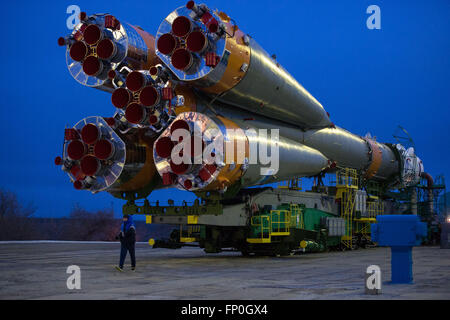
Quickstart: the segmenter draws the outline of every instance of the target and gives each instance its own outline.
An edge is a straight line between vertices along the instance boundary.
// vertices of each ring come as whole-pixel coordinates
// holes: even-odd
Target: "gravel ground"
[[[221,300],[242,299],[450,299],[450,250],[436,247],[418,247],[413,249],[414,265],[414,284],[402,285],[390,285],[390,250],[386,248],[375,248],[344,252],[305,254],[286,257],[242,257],[239,253],[229,252],[218,254],[206,254],[199,248],[185,248],[177,250],[152,249],[146,244],[137,244],[137,271],[131,272],[128,257],[124,273],[116,271],[113,267],[118,261],[120,247],[119,243],[10,242],[0,243],[0,299],[199,299],[217,299]],[[380,265],[383,281],[382,294],[377,296],[364,295],[364,274],[367,267],[373,264]],[[81,270],[81,290],[68,290],[66,283],[69,276],[66,272],[68,265],[78,265]]]

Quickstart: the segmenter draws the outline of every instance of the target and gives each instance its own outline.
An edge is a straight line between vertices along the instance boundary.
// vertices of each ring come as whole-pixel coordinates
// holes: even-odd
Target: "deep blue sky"
[[[424,160],[425,170],[434,175],[444,173],[450,182],[449,160],[450,156],[450,87],[449,83],[450,71],[450,2],[446,0],[422,1],[347,1],[315,0],[275,1],[211,0],[205,2],[212,8],[223,10],[236,20],[239,27],[251,35],[270,53],[275,53],[280,63],[321,102],[336,124],[362,136],[369,131],[381,141],[390,142],[397,125],[403,125],[414,138],[418,154]],[[67,214],[76,201],[91,210],[107,207],[113,202],[116,213],[120,212],[122,201],[113,199],[108,193],[95,195],[74,190],[66,175],[52,164],[54,157],[60,154],[64,125],[72,125],[84,117],[94,115],[108,116],[114,112],[109,94],[79,85],[70,75],[66,68],[64,50],[57,46],[57,37],[66,34],[67,5],[76,4],[89,14],[107,11],[122,20],[138,25],[154,35],[163,18],[186,1],[153,0],[139,1],[5,1],[0,22],[3,32],[0,54],[3,75],[0,79],[2,118],[1,126],[0,187],[17,192],[22,201],[35,203],[38,216],[62,216]],[[373,3],[381,7],[382,30],[367,30],[366,25],[366,8]],[[163,200],[170,197],[180,200],[188,193],[179,192],[170,195],[167,190],[154,193],[150,198]]]

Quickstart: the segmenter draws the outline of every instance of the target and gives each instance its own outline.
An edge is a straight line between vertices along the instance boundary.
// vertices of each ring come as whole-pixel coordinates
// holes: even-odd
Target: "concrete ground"
[[[390,279],[390,250],[386,248],[363,249],[354,251],[296,255],[288,257],[243,257],[238,253],[206,254],[199,248],[186,248],[178,250],[152,249],[146,244],[137,244],[138,269],[134,272],[130,271],[127,257],[125,272],[121,273],[113,268],[119,257],[119,243],[0,243],[0,299],[195,299],[356,299],[450,299],[450,250],[436,247],[414,247],[414,284],[404,285],[393,285],[388,283]],[[364,296],[364,274],[367,267],[373,264],[380,265],[383,281],[382,294],[378,296]],[[65,272],[69,265],[78,265],[81,269],[81,290],[69,290],[65,284],[69,275]]]

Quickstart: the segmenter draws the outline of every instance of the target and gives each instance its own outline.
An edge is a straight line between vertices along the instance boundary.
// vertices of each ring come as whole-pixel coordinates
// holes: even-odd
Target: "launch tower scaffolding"
[[[346,230],[345,235],[341,237],[341,242],[344,247],[351,249],[353,246],[353,217],[355,205],[356,196],[355,194],[358,189],[358,175],[356,169],[346,168],[341,168],[336,173],[336,199],[340,200],[341,208],[341,216],[346,222]]]

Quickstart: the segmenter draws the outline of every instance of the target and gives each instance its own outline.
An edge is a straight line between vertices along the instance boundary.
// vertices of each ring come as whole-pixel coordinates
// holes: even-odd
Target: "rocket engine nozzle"
[[[135,92],[139,91],[150,81],[149,77],[144,74],[144,73],[137,71],[133,71],[128,74],[128,75],[126,79],[126,85],[129,90],[133,92]]]
[[[68,157],[72,160],[79,160],[86,154],[87,150],[86,146],[82,141],[78,140],[74,140],[69,143],[67,149],[67,153]]]
[[[147,107],[152,107],[159,103],[161,98],[161,95],[158,89],[157,89],[153,86],[145,86],[141,91],[139,95],[139,100],[141,104]]]
[[[122,87],[116,89],[113,93],[111,97],[112,103],[116,108],[121,109],[122,109],[126,108],[128,104],[132,101],[133,97],[132,93],[127,89]]]
[[[135,124],[139,124],[143,123],[147,116],[147,112],[143,106],[137,103],[132,103],[126,108],[125,115],[126,118],[130,123]]]
[[[155,147],[154,148],[157,155],[162,158],[169,158],[171,155],[172,150],[175,144],[174,143],[171,139],[170,137],[166,136],[159,138],[155,143]]]
[[[88,123],[82,128],[81,133],[81,138],[83,142],[89,145],[91,144],[95,144],[98,140],[100,138],[101,134],[99,127],[97,125],[90,123]]]
[[[104,60],[108,60],[112,59],[116,56],[117,52],[117,46],[113,40],[107,38],[100,41],[97,47],[97,53],[98,57]]]
[[[175,18],[172,24],[172,33],[176,36],[182,38],[183,38],[187,37],[190,32],[191,32],[193,28],[193,25],[192,20],[185,16],[177,16],[179,17]]]
[[[192,31],[188,36],[186,40],[186,46],[189,51],[199,53],[203,53],[208,47],[208,39],[207,37],[203,32],[199,31]]]
[[[101,167],[101,166],[100,162],[98,158],[92,155],[87,155],[81,159],[80,166],[82,173],[87,176],[95,176],[100,171]]]
[[[95,24],[91,24],[86,27],[86,28],[83,33],[83,38],[85,42],[89,45],[94,45],[98,43],[101,39],[103,36],[102,29],[101,31],[100,27]]]
[[[72,44],[69,50],[70,57],[75,61],[80,62],[84,60],[87,55],[89,51],[88,48],[85,43],[81,41],[77,41]]]
[[[115,150],[114,144],[109,140],[105,139],[102,139],[97,142],[94,147],[94,155],[97,159],[102,160],[107,160],[114,156]]]
[[[86,58],[83,63],[83,70],[86,75],[96,77],[100,77],[104,78],[104,74],[105,66],[103,62],[95,56],[91,55]],[[108,71],[110,70],[105,70]]]
[[[191,53],[187,50],[183,48],[179,48],[172,54],[171,59],[172,66],[179,70],[183,71],[187,71],[192,65],[194,61],[194,58]]]
[[[157,48],[162,54],[166,55],[170,55],[173,53],[177,46],[178,42],[176,38],[171,34],[170,33],[166,33],[159,37],[157,41]]]

